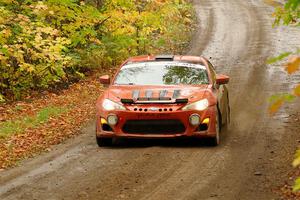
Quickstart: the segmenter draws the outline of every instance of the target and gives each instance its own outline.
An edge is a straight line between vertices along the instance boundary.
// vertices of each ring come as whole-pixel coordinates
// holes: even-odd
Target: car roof
[[[132,57],[127,59],[124,64],[127,64],[139,62],[143,62],[158,61],[156,62],[163,61],[171,61],[195,63],[205,65],[207,65],[207,59],[201,56],[180,55],[144,55],[142,56],[138,56]]]

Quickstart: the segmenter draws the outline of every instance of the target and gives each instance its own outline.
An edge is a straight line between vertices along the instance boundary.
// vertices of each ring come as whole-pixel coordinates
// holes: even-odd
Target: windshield
[[[176,62],[146,62],[144,63],[139,63],[129,64],[122,67],[120,71],[116,77],[114,84],[123,85],[178,85],[182,84],[185,85],[189,85],[208,84],[209,82],[207,72],[205,66],[197,64],[184,63]]]

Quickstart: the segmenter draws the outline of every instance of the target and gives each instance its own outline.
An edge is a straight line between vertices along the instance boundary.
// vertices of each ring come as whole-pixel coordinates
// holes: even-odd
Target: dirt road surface
[[[290,49],[290,45],[295,46],[300,44],[300,30],[289,28],[280,28],[272,29],[272,7],[260,0],[195,0],[194,4],[199,18],[199,24],[190,48],[190,54],[207,56],[217,67],[217,71],[230,75],[231,81],[229,86],[231,94],[232,122],[222,136],[222,144],[217,147],[208,147],[204,145],[199,145],[197,141],[124,141],[122,146],[110,148],[98,148],[94,140],[94,126],[93,122],[83,130],[84,134],[65,143],[54,147],[52,151],[32,159],[25,161],[18,167],[0,173],[0,200],[31,199],[157,199],[237,200],[259,200],[278,199],[271,189],[277,187],[285,177],[292,158],[291,152],[295,151],[297,144],[297,131],[287,128],[290,114],[295,111],[287,107],[283,109],[274,117],[270,117],[267,112],[267,99],[273,93],[286,91],[293,87],[297,79],[289,77],[280,66],[266,66],[265,62],[268,57]]]

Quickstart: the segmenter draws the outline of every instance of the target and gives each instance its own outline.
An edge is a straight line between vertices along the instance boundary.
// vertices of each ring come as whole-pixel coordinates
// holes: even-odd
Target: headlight
[[[123,106],[108,99],[105,99],[102,104],[103,108],[108,111],[117,110],[125,110],[127,109]]]
[[[202,111],[208,108],[209,104],[208,100],[206,99],[202,99],[202,100],[189,104],[182,108],[182,110],[195,110]]]

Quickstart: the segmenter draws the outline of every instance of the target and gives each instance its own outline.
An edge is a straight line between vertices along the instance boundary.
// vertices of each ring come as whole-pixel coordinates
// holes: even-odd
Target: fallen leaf
[[[283,104],[284,103],[284,99],[280,98],[282,99],[279,99],[273,102],[269,107],[269,113],[272,114],[276,113],[280,108]]]
[[[285,70],[290,74],[291,74],[299,70],[300,66],[300,57],[298,56],[292,56],[289,60],[285,67]]]
[[[296,86],[295,90],[294,88],[294,93],[296,96],[300,96],[300,83],[298,86]]]

